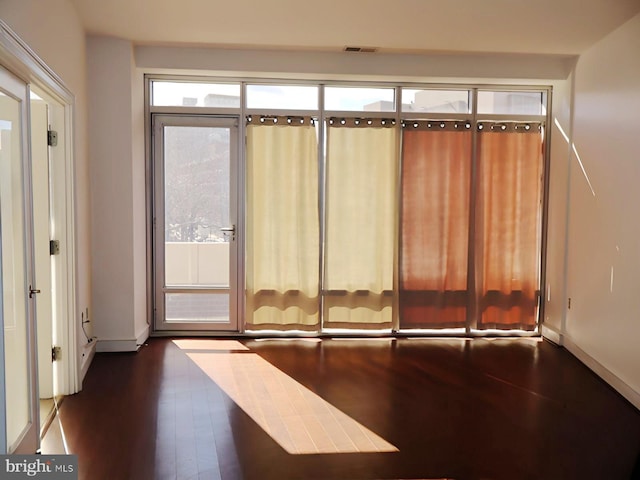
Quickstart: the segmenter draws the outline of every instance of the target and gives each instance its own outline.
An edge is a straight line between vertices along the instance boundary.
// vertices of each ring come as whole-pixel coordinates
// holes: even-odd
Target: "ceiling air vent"
[[[373,47],[364,47],[346,46],[343,51],[348,52],[370,53],[373,53],[377,51],[377,48]]]

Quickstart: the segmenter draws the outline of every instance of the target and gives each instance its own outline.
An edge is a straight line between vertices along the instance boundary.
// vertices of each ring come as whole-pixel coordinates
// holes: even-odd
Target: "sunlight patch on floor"
[[[171,341],[182,350],[197,350],[220,351],[226,352],[237,351],[249,351],[250,349],[241,343],[235,340],[220,340],[198,339],[176,339]]]
[[[237,352],[224,352],[217,340],[195,340],[201,344],[192,348],[189,340],[183,340],[174,343],[187,352],[187,356],[197,365],[245,412],[289,454],[357,453],[374,452],[397,452],[398,449],[275,367],[255,353],[237,351],[247,348],[238,342],[237,346],[227,341],[226,348]],[[204,349],[204,342],[209,343],[209,349]]]

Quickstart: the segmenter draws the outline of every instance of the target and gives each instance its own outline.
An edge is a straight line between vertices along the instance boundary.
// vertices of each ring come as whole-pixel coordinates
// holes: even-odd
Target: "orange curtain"
[[[447,122],[445,130],[440,128],[439,122],[432,131],[426,124],[409,124],[403,132],[402,153],[403,171],[402,176],[401,255],[399,304],[400,310],[400,327],[404,329],[421,328],[464,328],[466,324],[468,299],[467,288],[470,183],[471,161],[471,130],[453,130],[455,124]]]
[[[478,133],[478,183],[476,205],[475,261],[476,273],[477,329],[515,329],[532,330],[536,327],[539,295],[540,265],[542,182],[543,170],[542,133],[537,124],[526,129],[523,125],[488,125]]]

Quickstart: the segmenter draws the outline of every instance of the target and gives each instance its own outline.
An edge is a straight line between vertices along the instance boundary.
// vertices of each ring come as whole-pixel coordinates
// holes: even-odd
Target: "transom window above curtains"
[[[314,119],[299,117],[253,117],[247,126],[246,184],[247,188],[246,267],[246,329],[251,330],[319,330],[319,299],[320,241],[318,195],[318,143]]]

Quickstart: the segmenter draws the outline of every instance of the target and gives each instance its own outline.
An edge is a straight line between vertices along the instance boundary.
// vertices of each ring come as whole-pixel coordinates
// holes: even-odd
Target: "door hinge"
[[[52,146],[53,147],[57,146],[58,142],[58,135],[57,131],[52,130],[48,130],[47,135],[47,142],[48,146]]]
[[[53,346],[52,349],[51,354],[52,352],[52,362],[58,361],[61,360],[62,354],[61,347],[57,346]]]
[[[56,255],[60,253],[60,241],[56,240],[50,240],[49,247],[49,251],[50,255]]]

